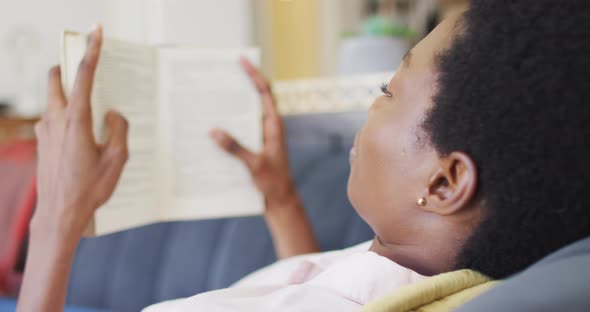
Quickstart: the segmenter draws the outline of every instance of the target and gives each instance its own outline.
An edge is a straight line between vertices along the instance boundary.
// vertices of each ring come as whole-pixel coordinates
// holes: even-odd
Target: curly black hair
[[[484,204],[486,215],[464,245],[456,260],[456,267],[473,269],[495,278],[504,278],[523,269],[563,246],[590,235],[590,0],[472,0],[470,8],[459,20],[457,33],[452,45],[437,57],[438,90],[433,99],[434,104],[426,117],[424,128],[437,152],[443,156],[455,151],[462,151],[469,155],[477,165],[479,176],[476,199]]]

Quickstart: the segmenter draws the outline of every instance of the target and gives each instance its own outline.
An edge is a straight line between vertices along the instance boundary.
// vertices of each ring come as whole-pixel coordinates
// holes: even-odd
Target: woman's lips
[[[360,130],[355,136],[354,142],[349,154],[350,163],[351,162],[357,157],[357,147],[359,143],[359,136]]]
[[[349,158],[350,162],[354,161],[355,157],[356,157],[356,153],[355,146],[353,146],[350,151],[349,156]]]

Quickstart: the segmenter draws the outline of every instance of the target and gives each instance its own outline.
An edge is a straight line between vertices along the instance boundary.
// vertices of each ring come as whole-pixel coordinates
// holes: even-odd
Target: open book
[[[87,235],[100,235],[156,222],[260,214],[264,206],[263,197],[256,189],[245,166],[222,151],[208,136],[208,131],[214,127],[226,129],[248,148],[257,151],[262,148],[261,109],[257,91],[239,65],[238,60],[241,55],[249,59],[255,64],[259,61],[258,49],[205,49],[186,47],[155,47],[105,39],[95,77],[92,98],[94,132],[99,142],[105,135],[103,124],[104,114],[112,108],[120,112],[129,120],[129,160],[112,198],[96,212]],[[68,94],[74,84],[77,68],[86,48],[86,35],[65,31],[62,40],[62,81]]]

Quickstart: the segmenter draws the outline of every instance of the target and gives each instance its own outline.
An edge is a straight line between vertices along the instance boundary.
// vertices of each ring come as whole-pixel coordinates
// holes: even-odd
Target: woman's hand
[[[285,258],[305,253],[318,252],[319,248],[295,187],[290,171],[284,132],[284,124],[277,110],[270,86],[259,71],[250,63],[242,58],[241,63],[243,68],[249,76],[260,94],[263,110],[263,122],[264,146],[261,152],[257,154],[245,148],[231,136],[227,133],[218,129],[212,130],[210,134],[220,147],[243,162],[250,172],[255,184],[265,197],[265,215],[274,243],[278,258]]]
[[[243,162],[250,172],[254,182],[259,190],[264,194],[267,204],[267,210],[272,209],[278,204],[285,204],[294,200],[297,196],[290,171],[284,134],[284,126],[283,121],[278,113],[269,83],[255,67],[245,59],[240,59],[241,65],[256,87],[260,95],[263,111],[263,124],[264,146],[262,151],[257,154],[244,147],[225,131],[214,129],[209,133],[220,147]]]
[[[38,140],[38,204],[30,228],[29,247],[23,283],[18,302],[17,311],[63,311],[71,265],[78,242],[94,211],[111,196],[127,159],[127,122],[122,116],[114,112],[107,114],[106,123],[110,134],[108,140],[102,145],[95,142],[92,130],[92,118],[90,101],[94,75],[98,60],[102,41],[102,33],[99,27],[89,37],[87,49],[83,60],[79,66],[73,91],[67,99],[62,89],[59,66],[52,68],[49,75],[47,109],[42,119],[35,127]]]
[[[102,42],[102,32],[99,28],[90,35],[85,55],[79,66],[74,86],[71,95],[67,98],[63,91],[59,66],[53,67],[50,71],[49,76],[47,106],[44,116],[35,128],[38,141],[39,162],[38,167],[38,205],[31,225],[33,229],[40,228],[62,231],[69,237],[79,237],[96,209],[104,203],[112,194],[127,159],[127,121],[117,112],[109,112],[106,117],[106,124],[110,135],[104,144],[96,144],[92,129],[92,117],[90,100],[94,76]]]

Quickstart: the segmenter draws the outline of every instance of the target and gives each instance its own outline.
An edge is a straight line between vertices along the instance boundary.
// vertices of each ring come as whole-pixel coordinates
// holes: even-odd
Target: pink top
[[[424,278],[418,274],[368,250],[371,243],[370,241],[343,250],[299,256],[280,261],[253,273],[240,280],[230,288],[199,294],[189,298],[164,302],[146,308],[143,312],[179,312],[200,310],[205,311],[306,311],[329,307],[333,311],[356,311],[365,304],[396,289]]]

